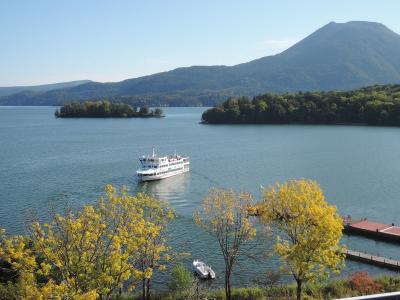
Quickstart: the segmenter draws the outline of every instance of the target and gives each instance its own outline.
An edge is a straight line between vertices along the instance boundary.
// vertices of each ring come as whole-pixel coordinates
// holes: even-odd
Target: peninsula
[[[400,126],[400,85],[376,85],[350,91],[308,92],[277,94],[268,93],[251,98],[245,97],[230,98],[221,104],[204,112],[202,116],[203,123],[214,124],[362,124],[384,126]]]
[[[117,103],[111,102],[107,100],[101,101],[86,101],[81,103],[79,102],[73,102],[65,104],[59,109],[56,110],[55,115],[58,118],[144,118],[155,117],[159,118],[164,116],[163,112],[161,108],[150,109],[146,106],[139,107],[139,109],[128,104],[124,103]]]

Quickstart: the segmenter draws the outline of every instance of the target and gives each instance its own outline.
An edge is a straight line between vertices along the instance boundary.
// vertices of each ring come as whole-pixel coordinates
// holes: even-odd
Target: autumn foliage
[[[14,276],[10,282],[19,294],[15,299],[70,299],[74,300],[93,299],[109,300],[123,291],[141,289],[142,299],[150,299],[153,274],[163,271],[175,256],[168,245],[168,226],[175,216],[168,203],[142,193],[131,195],[124,187],[119,191],[109,184],[105,189],[105,196],[93,205],[85,205],[82,209],[53,215],[47,223],[33,222],[30,234],[25,236],[6,236],[5,231],[0,231],[0,266],[6,265]],[[254,250],[256,233],[255,215],[259,215],[261,223],[276,232],[275,252],[280,256],[284,270],[292,274],[297,284],[297,299],[302,299],[302,284],[315,282],[327,278],[330,272],[338,272],[343,264],[344,258],[342,247],[339,243],[342,236],[343,225],[335,207],[327,203],[318,182],[302,179],[293,180],[264,189],[262,201],[255,206],[251,194],[227,189],[213,188],[204,198],[201,207],[194,214],[194,222],[214,238],[220,249],[224,265],[225,299],[233,299],[232,280],[233,272],[241,257],[248,256]],[[381,287],[365,273],[354,273],[350,279],[350,287],[362,293],[377,292]]]
[[[256,235],[256,229],[249,216],[249,207],[252,207],[253,203],[251,194],[242,192],[238,193],[232,189],[221,189],[215,188],[210,190],[204,199],[200,210],[194,213],[194,217],[195,223],[206,231],[217,240],[222,255],[224,260],[225,270],[225,276],[224,280],[225,284],[225,296],[228,300],[232,299],[231,284],[231,279],[233,270],[240,256],[244,254],[249,250],[248,246],[250,241],[254,239]]]
[[[362,294],[370,294],[377,293],[381,290],[382,286],[381,284],[377,283],[369,276],[368,272],[355,272],[349,276],[349,283],[352,289],[356,290]]]
[[[339,243],[342,236],[342,220],[336,211],[336,207],[330,205],[326,202],[323,192],[317,182],[309,180],[302,179],[289,181],[283,184],[278,184],[264,191],[264,200],[260,208],[261,219],[266,224],[276,229],[277,235],[275,250],[280,257],[286,270],[292,274],[297,284],[297,299],[301,299],[302,284],[308,282],[327,277],[330,271],[339,271],[344,259],[343,250]]]
[[[94,205],[87,205],[77,212],[70,212],[64,215],[57,214],[46,224],[32,223],[32,233],[28,236],[16,236],[6,237],[5,232],[1,231],[0,240],[0,258],[10,264],[13,270],[18,271],[18,278],[17,283],[23,299],[108,299],[124,287],[135,288],[133,282],[145,279],[149,282],[155,270],[163,269],[163,261],[166,257],[169,249],[165,244],[165,232],[167,224],[173,219],[173,214],[166,203],[144,194],[133,196],[124,188],[119,192],[112,185],[106,185],[106,198],[102,198]]]

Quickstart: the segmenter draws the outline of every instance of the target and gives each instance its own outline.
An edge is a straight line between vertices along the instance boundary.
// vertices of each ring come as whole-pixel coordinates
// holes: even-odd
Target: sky
[[[33,85],[87,79],[104,82],[117,81],[193,65],[234,65],[265,56],[277,54],[331,21],[342,22],[357,20],[380,22],[400,34],[400,0],[306,0],[302,1],[290,0],[271,1],[265,0],[236,1],[232,0],[161,0],[157,1],[113,0],[108,1],[100,0],[0,0],[0,86]]]

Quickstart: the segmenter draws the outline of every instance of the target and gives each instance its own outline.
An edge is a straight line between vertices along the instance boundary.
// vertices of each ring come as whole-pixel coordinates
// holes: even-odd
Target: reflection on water
[[[185,196],[189,186],[190,182],[190,172],[181,174],[167,178],[162,180],[152,181],[138,182],[138,183],[135,189],[136,192],[142,192],[153,195],[156,198],[165,200],[169,201],[172,207],[176,207],[187,206],[188,202]]]

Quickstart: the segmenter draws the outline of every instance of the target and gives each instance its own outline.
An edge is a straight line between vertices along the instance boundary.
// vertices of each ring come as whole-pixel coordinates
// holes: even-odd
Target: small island
[[[308,92],[277,94],[268,93],[251,98],[244,97],[230,98],[221,104],[204,112],[202,116],[202,122],[208,124],[359,124],[383,126],[400,126],[400,85],[375,85],[350,91]]]
[[[151,117],[160,118],[165,116],[161,108],[150,109],[149,107],[145,106],[140,107],[139,109],[128,104],[124,103],[116,103],[105,100],[100,101],[71,102],[64,104],[61,108],[56,110],[55,115],[58,118],[149,118]]]

